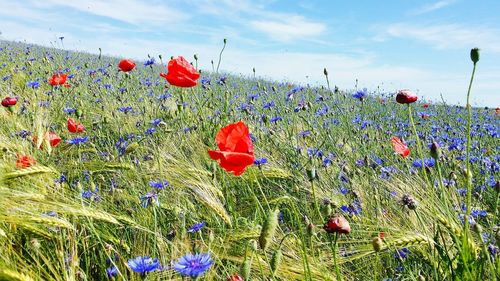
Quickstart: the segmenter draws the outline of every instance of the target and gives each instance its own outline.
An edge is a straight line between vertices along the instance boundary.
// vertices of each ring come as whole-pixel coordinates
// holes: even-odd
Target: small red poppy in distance
[[[192,65],[183,57],[179,55],[179,57],[170,60],[168,64],[168,74],[160,73],[160,76],[165,78],[171,85],[179,87],[192,87],[197,85],[197,79],[201,76]]]
[[[328,233],[330,233],[349,234],[351,232],[351,228],[349,223],[344,217],[340,216],[335,216],[337,217],[332,217],[328,219],[328,220],[324,225],[323,229]]]
[[[48,81],[50,85],[54,86],[61,85],[65,84],[67,79],[67,75],[62,73],[55,73],[57,74],[53,74],[52,76]]]
[[[410,149],[408,147],[402,140],[395,136],[394,135],[391,139],[392,144],[395,152],[403,157],[407,157],[410,153]]]
[[[423,108],[428,108],[429,106],[429,104],[425,103],[427,104],[423,104]]]
[[[132,60],[128,59],[124,59],[120,61],[118,65],[119,70],[124,72],[128,72],[134,69],[136,65]]]
[[[67,121],[67,127],[69,132],[74,133],[80,133],[84,131],[85,129],[83,125],[81,123],[77,123],[74,119],[70,118]]]
[[[407,104],[415,102],[418,98],[416,94],[415,94],[411,91],[407,89],[405,89],[399,91],[396,97],[396,101],[401,104]]]
[[[21,169],[30,167],[35,164],[36,164],[36,162],[31,156],[27,155],[22,155],[18,154],[18,158],[16,162],[16,166]]]
[[[227,279],[227,281],[244,281],[243,277],[242,277],[239,275],[235,273],[236,274],[234,274]]]
[[[58,146],[61,140],[61,138],[56,134],[52,132],[46,132],[44,136],[44,140],[48,140],[49,143],[51,147],[55,147]],[[38,140],[36,135],[33,138],[33,142],[35,143],[36,146]],[[40,149],[43,149],[43,142],[38,148]]]
[[[230,124],[220,129],[215,139],[219,149],[219,151],[213,150],[208,151],[210,157],[215,160],[227,171],[232,173],[236,176],[240,176],[244,171],[246,167],[253,164],[254,160],[254,155],[253,144],[249,134],[248,127],[241,121],[236,123]]]
[[[13,97],[7,97],[3,99],[1,103],[3,105],[1,106],[8,107],[13,106],[17,104],[17,99]]]

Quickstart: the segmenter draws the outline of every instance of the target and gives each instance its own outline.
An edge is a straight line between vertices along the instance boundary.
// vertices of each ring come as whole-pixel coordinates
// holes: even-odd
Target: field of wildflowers
[[[0,280],[496,280],[500,274],[498,212],[500,185],[500,109],[463,107],[421,101],[413,91],[404,89],[331,89],[328,72],[325,68],[326,87],[311,87],[218,73],[218,68],[212,72],[196,70],[198,58],[180,57],[149,57],[141,61],[106,57],[18,43],[0,42],[0,119]],[[478,49],[471,50],[472,67],[480,66]],[[474,95],[473,78],[468,93]]]

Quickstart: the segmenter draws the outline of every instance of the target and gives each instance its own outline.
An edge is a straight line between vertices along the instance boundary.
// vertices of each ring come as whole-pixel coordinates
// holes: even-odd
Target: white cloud
[[[418,15],[427,13],[435,11],[451,5],[455,3],[457,1],[455,0],[443,0],[432,3],[426,4],[422,6],[413,12],[413,14]]]
[[[43,5],[54,5],[70,7],[79,11],[105,17],[135,25],[148,24],[160,25],[170,23],[176,23],[180,21],[188,19],[189,15],[182,12],[169,6],[163,5],[159,2],[155,3],[150,3],[146,1],[136,0],[57,0],[46,0]]]
[[[438,49],[459,49],[475,47],[479,47],[486,51],[494,53],[500,53],[500,30],[485,27],[471,26],[467,26],[459,24],[443,24],[419,25],[404,23],[396,23],[386,27],[382,37],[393,37],[398,38],[413,39],[427,43]]]
[[[286,16],[274,17],[277,19],[270,20],[266,19],[256,20],[250,22],[251,27],[268,35],[273,40],[287,42],[294,40],[317,36],[321,34],[326,30],[326,26],[322,23],[310,21],[301,16],[295,15],[290,15]]]

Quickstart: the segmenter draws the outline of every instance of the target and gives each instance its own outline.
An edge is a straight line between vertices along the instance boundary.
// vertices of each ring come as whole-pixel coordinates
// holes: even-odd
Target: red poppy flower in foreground
[[[197,79],[201,76],[191,64],[184,58],[184,57],[180,56],[176,58],[169,61],[168,66],[168,74],[160,73],[160,76],[165,78],[171,85],[181,87],[194,87],[197,83]]]
[[[60,144],[61,139],[58,135],[52,132],[46,132],[43,139],[48,140],[48,141],[51,147],[55,147]],[[34,136],[33,139],[33,141],[36,145],[37,141],[37,136]],[[38,148],[40,149],[43,149],[43,142]]]
[[[418,98],[417,95],[412,92],[412,91],[406,89],[404,90],[400,90],[397,95],[396,97],[396,101],[401,104],[407,104],[415,102]]]
[[[230,124],[220,129],[215,139],[220,151],[212,150],[207,151],[212,159],[217,161],[225,170],[232,173],[236,176],[240,176],[244,171],[246,167],[253,164],[254,160],[253,144],[250,137],[248,127],[241,121],[236,123]]]
[[[333,233],[348,234],[351,232],[351,228],[348,221],[343,217],[341,216],[337,216],[328,219],[323,228],[327,233]]]
[[[85,128],[84,127],[81,123],[76,123],[76,121],[74,119],[70,118],[67,121],[67,127],[69,132],[74,133],[79,133],[83,132]]]
[[[35,164],[36,164],[36,161],[31,156],[27,155],[22,155],[18,154],[18,158],[16,162],[16,166],[19,168],[26,168],[30,167]]]
[[[67,77],[67,75],[62,73],[56,73],[58,74],[53,74],[52,76],[48,81],[50,85],[54,86],[58,85],[62,85],[66,83]]]
[[[132,60],[126,59],[124,59],[119,62],[118,67],[121,70],[119,71],[128,72],[134,69],[136,65]]]
[[[9,107],[17,104],[17,99],[13,97],[7,97],[3,99],[1,103],[3,107]]]
[[[407,157],[410,153],[410,149],[408,147],[402,140],[397,137],[393,136],[391,139],[394,151],[398,154],[399,154],[403,157]]]

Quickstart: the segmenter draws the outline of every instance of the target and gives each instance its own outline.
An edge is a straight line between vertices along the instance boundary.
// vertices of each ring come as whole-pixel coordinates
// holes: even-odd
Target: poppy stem
[[[336,278],[338,281],[342,280],[342,278],[340,270],[337,259],[337,246],[338,232],[335,232],[332,239],[332,234],[330,234],[328,235],[332,252],[334,265],[335,266]]]
[[[221,62],[222,54],[226,46],[226,44],[227,40],[225,38],[223,41],[223,47],[220,52],[217,66],[216,71],[216,73],[218,73],[220,64]]]
[[[476,68],[476,62],[474,62],[470,81],[468,89],[467,98],[467,105],[466,103],[468,117],[467,120],[467,127],[466,158],[466,172],[465,170],[466,178],[467,195],[466,200],[466,214],[464,220],[464,230],[465,234],[463,238],[464,243],[462,244],[466,245],[465,241],[467,241],[469,232],[469,217],[471,212],[472,190],[472,173],[470,170],[470,158],[471,136],[471,121],[472,117],[470,101],[470,94],[475,72]]]

